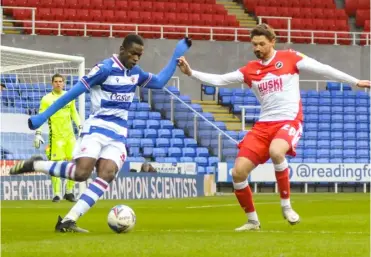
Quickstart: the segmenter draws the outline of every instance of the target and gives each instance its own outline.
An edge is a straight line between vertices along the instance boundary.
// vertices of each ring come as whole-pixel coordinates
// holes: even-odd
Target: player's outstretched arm
[[[108,70],[104,66],[99,64],[93,68],[87,76],[85,76],[79,81],[66,93],[62,96],[49,107],[42,113],[29,118],[28,123],[29,128],[33,130],[38,128],[45,122],[55,113],[67,104],[78,97],[80,95],[90,90],[90,88],[101,83],[101,82],[105,81],[108,75]]]
[[[314,59],[301,54],[302,53],[297,53],[302,59],[297,62],[297,68],[300,70],[304,70],[316,73],[328,78],[341,82],[345,82],[349,84],[357,86],[363,88],[370,88],[370,81],[366,80],[360,80],[350,75],[330,66],[331,65],[324,64]]]
[[[164,87],[176,71],[176,67],[178,62],[178,58],[182,56],[188,51],[192,44],[191,40],[187,38],[185,38],[178,42],[174,51],[173,55],[167,65],[163,68],[161,72],[156,75],[150,75],[149,82],[142,86],[149,88],[154,89],[160,89]]]
[[[202,82],[211,84],[217,86],[222,86],[235,83],[240,83],[244,82],[244,78],[243,74],[239,70],[232,72],[224,74],[216,74],[206,73],[198,71],[192,70],[189,64],[183,55],[179,60],[178,66],[183,73]]]

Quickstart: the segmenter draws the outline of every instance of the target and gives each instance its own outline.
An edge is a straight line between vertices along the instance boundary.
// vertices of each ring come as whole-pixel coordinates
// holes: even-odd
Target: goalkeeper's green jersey
[[[73,130],[72,119],[77,127],[81,126],[80,125],[80,120],[79,115],[76,109],[75,100],[73,100],[66,105],[49,118],[48,122],[49,128],[49,134],[50,140],[59,140],[65,138],[70,138],[75,136]],[[39,113],[42,113],[60,97],[67,92],[65,90],[60,94],[56,94],[52,92],[46,95],[41,99]]]

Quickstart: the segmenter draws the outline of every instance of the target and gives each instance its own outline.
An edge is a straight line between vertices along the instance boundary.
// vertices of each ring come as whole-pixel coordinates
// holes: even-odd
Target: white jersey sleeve
[[[300,54],[303,58],[299,61],[296,64],[299,71],[303,70],[313,72],[317,74],[319,74],[330,79],[333,79],[340,82],[345,82],[352,85],[356,85],[359,81],[359,80],[343,72],[328,65],[321,63],[314,59],[298,53],[299,56]]]
[[[201,72],[193,70],[192,71],[192,78],[194,78],[202,82],[211,84],[217,86],[222,86],[230,84],[244,82],[244,76],[239,70],[232,72],[224,74],[214,74]]]

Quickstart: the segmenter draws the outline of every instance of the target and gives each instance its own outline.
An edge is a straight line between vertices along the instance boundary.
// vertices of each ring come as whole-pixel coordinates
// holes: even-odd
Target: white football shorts
[[[111,160],[115,162],[118,168],[118,171],[120,171],[124,163],[127,156],[127,152],[126,147],[124,143],[113,139],[106,136],[102,134],[96,133],[91,133],[93,134],[88,134],[81,137],[77,140],[73,153],[73,159],[77,159],[83,157],[88,157],[98,159],[102,158]]]

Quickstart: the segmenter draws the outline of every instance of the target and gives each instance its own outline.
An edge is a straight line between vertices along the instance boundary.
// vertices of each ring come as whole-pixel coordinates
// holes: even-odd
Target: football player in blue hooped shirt
[[[73,155],[75,162],[59,161],[45,161],[39,156],[34,156],[28,160],[20,161],[13,166],[10,171],[12,175],[30,172],[42,172],[52,176],[65,178],[76,181],[86,181],[91,175],[92,171],[96,166],[97,177],[83,193],[78,201],[64,218],[59,217],[55,228],[55,232],[88,232],[87,230],[77,227],[76,222],[79,217],[83,215],[92,207],[108,188],[109,184],[120,170],[126,158],[127,154],[125,143],[128,131],[127,127],[128,111],[134,97],[137,86],[153,89],[160,89],[164,87],[175,72],[179,58],[185,54],[191,46],[191,39],[185,38],[178,42],[171,58],[165,68],[157,75],[145,72],[137,65],[144,51],[143,39],[137,35],[132,34],[125,37],[119,53],[99,63],[70,90],[42,113],[31,117],[28,122],[30,129],[37,129],[56,112],[68,103],[85,92],[90,91],[92,108],[90,117],[85,121],[81,135],[75,147]]]

